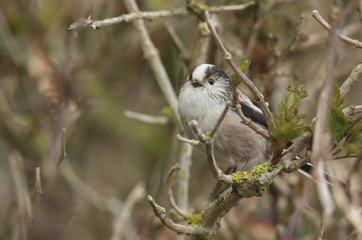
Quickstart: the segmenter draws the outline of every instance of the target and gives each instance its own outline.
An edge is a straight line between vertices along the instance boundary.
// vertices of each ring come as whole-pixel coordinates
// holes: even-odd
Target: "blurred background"
[[[172,122],[159,126],[142,123],[125,117],[124,111],[128,110],[151,115],[168,117],[172,115],[140,48],[138,35],[132,23],[122,23],[98,29],[68,30],[70,24],[81,18],[103,19],[127,13],[122,1],[76,0],[2,0],[0,6],[0,224],[0,239],[110,239],[114,234],[115,212],[122,207],[135,185],[144,188],[162,207],[171,208],[166,198],[165,179],[171,166],[178,161],[175,149],[180,146],[175,136],[179,131]],[[287,85],[291,80],[304,85],[309,94],[300,111],[307,113],[309,121],[314,118],[317,99],[325,73],[328,33],[312,17],[312,10],[317,9],[326,20],[333,3],[329,0],[281,0],[277,1],[261,1],[245,10],[217,14],[218,28],[225,44],[238,63],[242,58],[250,58],[252,62],[247,74],[264,94],[273,111],[278,101],[283,100]],[[281,175],[263,197],[242,200],[223,220],[216,239],[315,239],[318,233],[322,209],[318,201],[313,183],[297,174]],[[179,89],[189,68],[198,62],[203,41],[199,29],[199,19],[191,14],[185,17],[145,21],[152,40],[157,48],[175,91]],[[174,239],[176,234],[163,226],[155,217],[145,197],[141,194],[128,218],[122,239]],[[201,210],[215,181],[203,157],[195,152],[191,168],[190,193],[190,207],[196,212]],[[353,38],[362,39],[362,27],[354,0],[339,1],[340,31]],[[336,69],[336,82],[339,86],[362,59],[361,51],[341,42],[338,47],[338,63]],[[341,211],[336,211],[334,217],[340,221],[331,221],[326,239],[356,239],[355,227]],[[153,11],[185,6],[185,1],[138,0],[141,11]],[[343,180],[362,174],[360,169],[350,175],[353,159],[331,162],[337,175]],[[215,64],[232,73],[211,40],[205,62]],[[180,54],[165,26],[166,21],[172,26],[188,51],[188,57]],[[362,83],[358,83],[348,96],[348,104],[361,104]],[[240,4],[248,1],[207,1],[207,5],[223,5]],[[40,167],[42,194],[36,187],[35,167]],[[62,143],[64,141],[67,155],[58,168],[62,152]]]

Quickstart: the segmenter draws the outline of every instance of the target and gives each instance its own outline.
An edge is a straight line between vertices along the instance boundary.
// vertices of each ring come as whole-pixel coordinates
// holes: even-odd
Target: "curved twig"
[[[177,139],[181,141],[189,144],[194,146],[198,146],[202,143],[198,140],[190,139],[180,136],[182,135],[177,134]]]
[[[338,31],[336,31],[336,36],[341,40],[348,44],[352,45],[352,47],[362,48],[362,42],[358,41],[357,39],[353,39],[346,36],[342,34]],[[313,10],[313,15],[312,15],[324,28],[330,32],[331,31],[331,27],[328,23],[328,22],[324,20],[317,10]]]
[[[164,225],[176,232],[182,234],[188,234],[206,236],[210,236],[212,235],[212,231],[206,228],[202,227],[198,225],[188,225],[180,224],[176,223],[166,216],[166,209],[156,204],[152,197],[148,194],[147,199],[151,205],[155,214],[161,221]]]
[[[167,179],[167,183],[168,193],[167,191],[168,199],[169,201],[174,210],[180,215],[186,219],[188,216],[188,214],[184,211],[178,207],[173,196],[171,185],[171,179],[174,173],[182,168],[180,164],[175,164],[170,170]]]

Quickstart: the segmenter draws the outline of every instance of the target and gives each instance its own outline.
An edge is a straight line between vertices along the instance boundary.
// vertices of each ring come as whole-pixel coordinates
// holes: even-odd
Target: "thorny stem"
[[[69,28],[71,30],[83,28],[88,27],[95,29],[99,29],[99,28],[116,24],[123,22],[127,22],[134,21],[139,19],[143,19],[150,20],[158,18],[166,18],[181,17],[186,16],[192,14],[187,8],[183,7],[175,9],[167,10],[162,10],[158,11],[148,12],[137,11],[112,18],[108,18],[103,20],[92,20],[90,15],[87,19],[83,18],[80,19],[74,23],[71,24]],[[234,11],[239,11],[244,9],[255,4],[255,1],[251,1],[244,4],[237,5],[223,6],[210,6],[208,11],[215,13],[219,12]]]

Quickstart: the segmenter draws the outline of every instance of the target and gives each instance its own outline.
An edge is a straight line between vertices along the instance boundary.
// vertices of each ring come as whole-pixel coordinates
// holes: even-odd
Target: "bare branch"
[[[125,110],[124,112],[123,112],[125,116],[131,119],[144,123],[155,125],[165,125],[169,123],[169,119],[167,117],[163,116],[153,116],[141,113]]]
[[[167,193],[169,201],[174,210],[180,215],[186,219],[188,216],[188,214],[178,207],[173,196],[171,185],[171,179],[174,173],[182,168],[180,164],[175,164],[170,170],[167,179],[167,185],[168,191]]]
[[[248,198],[256,196],[259,189],[261,191],[260,187],[264,187],[270,185],[275,177],[281,170],[281,168],[275,168],[275,169],[261,173],[258,177],[258,181],[253,181],[251,177],[245,184],[241,182],[242,183],[235,184],[234,187],[230,187],[221,194],[216,200],[211,203],[205,211],[203,215],[203,225],[206,227],[216,227],[215,225],[220,218],[222,216],[232,208],[242,198]]]
[[[190,170],[192,162],[192,152],[193,148],[192,145],[190,145],[186,143],[182,143],[181,145],[181,149],[179,157],[179,162],[181,167],[181,171],[179,171],[178,178],[178,196],[177,196],[180,208],[185,210],[187,212],[189,208],[189,196],[190,174]]]
[[[178,103],[176,94],[172,86],[163,64],[161,60],[157,50],[154,45],[148,33],[144,23],[143,19],[138,19],[133,22],[138,32],[140,38],[140,42],[146,59],[151,68],[154,75],[161,90],[173,112],[177,117],[178,115],[177,109]],[[123,0],[126,7],[129,12],[139,12],[138,6],[135,0]]]
[[[323,207],[323,216],[326,221],[331,214],[333,213],[334,207],[332,199],[323,173],[324,165],[328,153],[326,151],[329,138],[330,140],[330,135],[326,131],[326,125],[329,97],[332,90],[332,85],[334,81],[334,72],[337,56],[337,35],[336,28],[338,19],[332,18],[332,30],[330,26],[329,44],[325,79],[324,79],[317,107],[316,122],[313,136],[312,157],[315,167],[313,170],[313,176],[316,181],[318,195]],[[317,11],[313,11],[313,16],[318,17],[319,15]]]
[[[71,30],[83,28],[88,27],[95,29],[99,29],[99,28],[123,22],[127,22],[134,21],[140,19],[145,19],[150,20],[158,18],[165,18],[182,17],[191,14],[187,9],[183,7],[184,8],[180,8],[168,10],[164,10],[149,12],[134,11],[134,12],[128,14],[124,14],[120,16],[112,18],[108,18],[103,20],[92,20],[90,15],[87,19],[84,18],[80,19],[74,23],[71,24],[69,28]],[[239,11],[244,9],[255,4],[254,0],[244,4],[239,5],[221,6],[210,7],[208,11],[212,12]]]
[[[139,201],[144,198],[146,192],[145,188],[145,184],[143,182],[139,182],[132,190],[129,194],[127,198],[122,207],[118,209],[118,213],[115,217],[113,228],[113,234],[111,240],[115,240],[122,239],[122,234],[123,236],[125,229],[128,233],[129,231],[129,224],[132,211],[135,204]],[[135,236],[133,237],[136,237],[136,233]]]
[[[198,136],[199,140],[201,143],[205,143],[206,141],[206,136],[200,131],[202,130],[197,127],[198,123],[196,120],[192,120],[189,124],[189,125],[197,136]]]
[[[252,50],[255,44],[261,27],[264,21],[266,14],[271,8],[274,5],[275,1],[269,1],[264,5],[263,2],[261,2],[259,4],[259,9],[258,11],[256,20],[252,28],[248,42],[246,46],[247,47],[245,55],[246,58],[249,58]]]
[[[362,23],[362,0],[354,0],[356,1],[357,9],[359,16],[360,23]]]
[[[180,136],[182,135],[177,134],[177,139],[184,142],[194,146],[197,146],[201,144],[202,143],[198,140],[190,139]]]
[[[252,129],[258,134],[262,136],[267,139],[271,138],[267,130],[262,129],[262,128],[257,126],[248,118],[243,114],[241,110],[241,106],[238,100],[236,100],[234,104],[238,114],[242,120],[242,123],[246,125]]]
[[[148,194],[147,199],[151,205],[155,214],[161,221],[164,225],[176,232],[182,234],[188,234],[206,236],[206,235],[210,236],[212,235],[212,231],[202,227],[198,225],[188,225],[180,224],[173,222],[170,218],[166,216],[166,209],[156,204],[152,197]]]
[[[209,15],[209,11],[205,11],[205,17],[215,42],[221,52],[223,53],[224,57],[229,64],[237,74],[243,81],[246,86],[251,92],[254,95],[257,100],[257,104],[263,112],[267,122],[273,125],[274,125],[274,122],[271,116],[270,110],[269,109],[265,101],[264,102],[264,97],[261,93],[255,86],[252,82],[237,66],[232,59],[232,55],[227,51],[222,42],[216,31],[215,27],[211,23]]]
[[[227,184],[231,184],[233,183],[231,175],[227,175],[223,173],[223,172],[217,165],[214,155],[213,146],[212,142],[210,143],[206,143],[205,148],[206,146],[206,153],[208,162],[212,172],[215,178],[219,181],[223,182]]]
[[[36,167],[35,170],[35,187],[36,191],[35,208],[33,213],[33,217],[35,217],[40,207],[41,196],[43,193],[41,182],[41,180],[40,167]]]
[[[340,88],[340,97],[341,99],[345,98],[348,93],[349,92],[351,87],[355,85],[357,81],[361,78],[362,74],[362,63],[360,63],[354,67],[351,73],[344,83],[342,85]]]
[[[218,6],[212,7],[214,6],[209,7],[208,11],[212,13],[222,12],[229,11],[238,11],[246,9],[247,7],[255,5],[255,1],[251,1],[244,4],[236,5],[222,6]]]
[[[66,152],[65,135],[66,131],[64,127],[61,132],[61,150],[57,165],[57,172],[58,170],[58,169],[63,160],[65,160],[67,155]]]
[[[19,215],[19,225],[18,225],[22,240],[23,239],[27,239],[28,225],[31,219],[32,215],[32,210],[30,197],[25,176],[23,161],[22,156],[17,152],[13,152],[9,157],[9,162],[10,170],[14,184],[14,188],[16,196],[17,204]]]
[[[352,45],[353,48],[357,47],[358,48],[362,48],[362,42],[358,41],[357,39],[353,39],[346,36],[337,31],[336,30],[336,34],[338,38],[348,44]],[[313,15],[312,15],[324,28],[330,32],[331,32],[331,27],[328,23],[328,22],[324,20],[317,10],[313,10]]]
[[[362,116],[362,105],[356,105],[358,106],[352,105],[348,107],[343,109],[342,112],[346,115],[351,116],[353,120],[358,118]]]
[[[213,129],[210,133],[210,137],[213,138],[215,134],[221,123],[225,117],[229,109],[232,104],[232,102],[230,101],[228,101],[225,106],[224,110],[223,111],[219,117]]]
[[[64,161],[61,167],[59,168],[60,172],[75,193],[79,196],[85,201],[91,205],[102,211],[106,210],[116,214],[118,209],[123,204],[119,201],[111,201],[107,199],[94,190],[79,178],[74,172],[68,161]]]
[[[308,148],[312,138],[309,134],[305,134],[294,140],[293,139],[293,143],[288,149],[289,153],[285,154],[281,159],[279,163],[283,165],[283,171],[287,172],[288,173],[296,171],[302,166],[306,164],[306,163],[310,161],[310,158],[307,156],[302,157],[296,160],[296,156],[300,154],[304,149]]]
[[[189,59],[190,55],[189,52],[181,40],[178,36],[174,29],[168,21],[167,23],[166,21],[165,26],[177,50],[179,51],[181,59],[185,60]]]

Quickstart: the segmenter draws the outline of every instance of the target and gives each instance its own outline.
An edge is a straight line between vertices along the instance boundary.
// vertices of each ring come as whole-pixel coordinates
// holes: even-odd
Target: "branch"
[[[17,230],[20,238],[27,239],[28,233],[28,226],[32,216],[32,209],[30,197],[25,176],[26,176],[24,169],[24,165],[22,156],[18,152],[14,152],[9,155],[9,167],[13,182],[13,186],[16,198],[16,203],[18,210],[18,219],[14,219],[18,222],[17,226]]]
[[[346,36],[345,36],[338,31],[336,31],[336,36],[341,40],[348,44],[351,44],[353,48],[362,48],[362,42],[358,41],[357,39],[353,39]],[[331,27],[328,23],[328,22],[324,20],[317,10],[313,10],[313,15],[312,15],[324,28],[330,32],[331,32]]]
[[[165,26],[176,48],[179,52],[180,54],[180,58],[183,60],[187,60],[191,57],[190,56],[189,52],[184,44],[175,31],[175,30],[168,21],[167,23],[166,21]]]
[[[111,240],[115,240],[122,239],[123,234],[126,234],[123,232],[127,232],[129,231],[130,219],[131,215],[134,205],[142,199],[144,198],[146,190],[145,189],[145,185],[143,182],[139,182],[132,190],[129,194],[126,200],[123,205],[123,206],[118,209],[118,213],[115,216],[113,228],[113,234]]]
[[[181,169],[181,170],[178,175],[178,202],[181,209],[185,209],[186,213],[188,211],[189,207],[189,196],[190,174],[190,170],[192,162],[192,149],[193,149],[192,145],[190,145],[186,143],[182,143],[180,149],[179,161]],[[180,240],[182,239],[177,239]]]
[[[145,58],[150,66],[153,73],[161,90],[173,112],[178,117],[177,105],[178,107],[178,102],[176,94],[172,86],[163,64],[161,60],[157,50],[154,45],[148,33],[144,23],[143,19],[138,19],[133,22],[138,32],[140,39],[141,46],[143,50]],[[137,4],[134,0],[123,0],[126,7],[129,12],[139,12]]]
[[[216,161],[214,157],[213,145],[211,141],[210,143],[206,143],[206,146],[205,144],[207,158],[209,165],[214,176],[217,180],[229,185],[233,183],[233,181],[231,175],[227,175],[223,173],[223,172],[217,165]]]
[[[124,14],[120,16],[112,18],[108,18],[103,20],[92,20],[90,15],[87,19],[82,18],[75,22],[70,25],[69,30],[79,29],[81,28],[90,27],[94,29],[98,29],[102,27],[108,26],[123,22],[128,22],[137,20],[141,19],[145,19],[150,20],[158,18],[166,18],[181,17],[186,16],[191,14],[187,9],[183,7],[184,8],[179,8],[171,10],[164,10],[148,12],[142,12],[138,10],[128,14]],[[244,4],[239,5],[235,5],[215,7],[210,7],[209,11],[214,13],[218,12],[233,11],[239,11],[244,9],[255,4],[254,0]]]
[[[229,109],[232,104],[232,102],[231,101],[227,101],[226,105],[225,106],[223,111],[219,117],[214,127],[210,133],[210,137],[213,138],[216,133],[216,132],[219,127],[221,123],[225,117]]]
[[[63,161],[65,160],[67,156],[66,152],[65,135],[66,131],[64,127],[61,131],[61,147],[60,156],[59,156],[57,165],[56,169],[58,172],[59,167],[62,162]]]
[[[206,236],[206,235],[211,236],[212,232],[212,231],[200,226],[196,225],[188,225],[180,224],[173,222],[170,218],[166,216],[166,209],[156,204],[152,197],[148,194],[147,199],[151,205],[156,216],[160,219],[163,224],[172,230],[178,233],[183,234],[197,235]]]
[[[183,142],[187,143],[191,145],[196,146],[200,145],[202,143],[198,140],[190,139],[180,136],[182,135],[177,134],[177,139]]]
[[[229,185],[233,183],[231,175],[227,175],[222,172],[222,171],[217,165],[216,161],[214,157],[213,146],[213,138],[212,136],[208,137],[201,133],[201,131],[197,126],[197,121],[194,120],[190,122],[190,126],[198,137],[200,141],[201,142],[205,144],[206,153],[208,162],[211,170],[214,176],[217,180],[225,183]],[[223,111],[223,114],[219,117],[219,121],[221,118],[221,120],[225,117],[225,113]],[[218,124],[216,124],[214,128],[215,130],[215,127],[217,131]]]
[[[264,187],[270,185],[275,177],[283,169],[280,167],[276,167],[272,169],[268,169],[261,173],[259,173],[242,182],[238,183],[224,191],[216,200],[211,203],[205,211],[203,215],[203,225],[206,227],[215,227],[215,224],[219,221],[220,217],[224,216],[241,198],[248,198],[256,196],[261,196],[264,191]],[[257,180],[253,179],[256,178]]]
[[[264,97],[261,93],[255,86],[252,82],[236,65],[232,59],[232,55],[227,51],[222,42],[216,31],[215,27],[211,23],[209,15],[209,11],[205,11],[205,17],[210,30],[215,42],[219,49],[223,54],[225,59],[229,64],[232,68],[242,80],[246,86],[251,92],[255,97],[257,101],[256,102],[264,114],[266,121],[270,124],[274,125],[274,122],[271,116],[270,110],[269,109],[265,101],[264,102]]]
[[[176,164],[171,168],[167,178],[167,183],[168,193],[167,191],[168,199],[169,201],[174,210],[180,215],[186,219],[188,216],[188,214],[178,207],[173,196],[171,185],[171,179],[174,173],[182,168],[180,164]]]
[[[123,112],[125,116],[133,120],[135,120],[144,123],[155,125],[166,125],[168,122],[169,124],[169,119],[167,117],[163,116],[153,116],[141,113],[134,112],[126,110]]]
[[[41,180],[40,167],[36,167],[35,170],[35,184],[36,194],[35,205],[33,215],[34,218],[36,216],[40,207],[41,200],[41,196],[43,193],[41,182]]]
[[[357,81],[361,78],[362,74],[362,63],[360,63],[354,67],[351,73],[344,83],[342,85],[340,88],[340,98],[343,99],[344,99],[350,90],[351,87],[355,85]]]
[[[352,105],[348,107],[343,109],[342,111],[345,115],[349,115],[350,116],[362,114],[362,105],[356,105],[358,106]]]
[[[334,71],[337,59],[337,33],[336,28],[337,24],[337,20],[333,15],[331,18],[333,28],[329,27],[330,33],[329,38],[326,72],[319,98],[317,107],[316,120],[313,136],[312,157],[312,161],[316,167],[313,170],[313,177],[316,181],[318,197],[323,207],[323,217],[327,220],[334,210],[333,202],[323,173],[324,165],[328,154],[326,151],[329,138],[330,140],[330,135],[326,131],[326,125],[328,110],[329,97],[332,90],[332,85],[334,81]],[[320,16],[317,11],[313,10],[313,16],[318,20]]]
[[[238,114],[242,120],[242,123],[246,125],[252,129],[258,134],[262,136],[267,139],[270,139],[270,136],[268,131],[261,128],[255,125],[251,119],[246,117],[245,116],[242,112],[241,107],[241,106],[238,99],[234,100],[235,104],[234,104]]]
[[[310,158],[307,156],[296,159],[296,156],[300,155],[300,154],[304,149],[308,147],[311,142],[312,136],[308,135],[310,134],[305,134],[294,140],[293,139],[293,143],[288,149],[289,153],[285,154],[281,159],[279,163],[283,165],[283,171],[289,173],[296,171],[308,162],[310,162]]]

